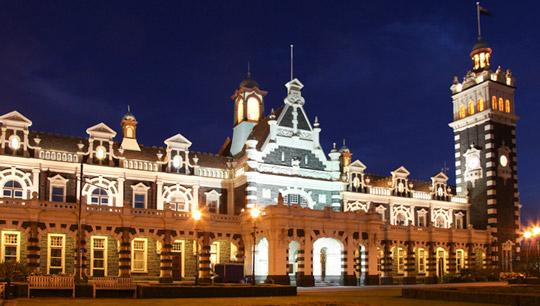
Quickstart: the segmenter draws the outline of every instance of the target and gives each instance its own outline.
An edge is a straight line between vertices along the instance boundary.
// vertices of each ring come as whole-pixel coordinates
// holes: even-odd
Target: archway
[[[332,238],[319,238],[313,245],[313,272],[316,283],[330,285],[338,285],[342,284],[342,259],[343,245],[339,240]]]
[[[300,246],[300,244],[296,241],[292,241],[289,243],[288,258],[288,273],[291,284],[292,285],[296,285],[296,274],[298,271],[298,257]]]
[[[269,247],[267,238],[259,238],[255,250],[255,279],[257,283],[264,282],[268,274],[268,249]]]
[[[436,274],[439,279],[442,279],[442,276],[448,272],[447,262],[448,258],[448,253],[444,248],[440,247],[436,249]]]

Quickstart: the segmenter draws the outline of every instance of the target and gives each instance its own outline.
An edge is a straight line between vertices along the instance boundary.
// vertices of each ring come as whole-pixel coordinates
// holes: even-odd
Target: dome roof
[[[340,148],[339,152],[341,153],[346,152],[346,153],[350,153],[350,152],[349,148],[345,145],[344,145]]]
[[[129,111],[123,116],[122,120],[126,120],[137,121],[134,115]]]
[[[246,88],[250,88],[259,87],[259,84],[253,79],[249,76],[241,82],[239,86],[239,88],[245,87]]]
[[[485,48],[489,48],[489,45],[480,38],[482,37],[479,37],[477,42],[475,44],[472,49],[473,53],[476,50]]]

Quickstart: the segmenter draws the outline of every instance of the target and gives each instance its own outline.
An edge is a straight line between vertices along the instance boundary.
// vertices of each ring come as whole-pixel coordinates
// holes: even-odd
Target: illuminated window
[[[7,198],[22,198],[23,196],[23,190],[21,184],[16,181],[12,180],[7,182],[4,186],[3,191],[3,196]]]
[[[497,100],[496,96],[492,96],[492,109],[497,110]]]
[[[379,248],[377,248],[377,271],[380,275],[382,266],[383,260],[383,250]]]
[[[464,118],[466,115],[466,113],[465,106],[463,105],[460,106],[459,114],[460,118]]]
[[[215,265],[220,263],[220,257],[219,259],[220,249],[220,244],[219,242],[215,242],[211,244],[210,249],[210,266],[212,270],[215,268]]]
[[[477,70],[478,69],[480,65],[479,62],[479,58],[478,54],[475,54],[474,57],[474,70]]]
[[[2,241],[1,239],[2,245],[2,256],[1,261],[4,262],[12,261],[15,262],[20,261],[19,257],[20,257],[19,241],[20,241],[20,232],[2,232]]]
[[[102,188],[96,188],[92,193],[91,200],[91,204],[104,205],[109,205],[109,198],[108,194],[106,190]]]
[[[484,110],[484,102],[483,98],[479,98],[477,102],[478,106],[478,112],[480,112]]]
[[[486,58],[485,53],[480,53],[480,67],[483,68],[486,66]]]
[[[65,235],[59,234],[48,234],[48,262],[47,260],[48,267],[48,274],[59,274],[65,272]]]
[[[247,101],[247,119],[250,120],[254,121],[258,121],[260,116],[259,103],[258,99],[254,97],[249,97]]]
[[[458,272],[465,268],[464,252],[462,249],[458,249],[456,252],[456,267]]]
[[[147,263],[146,259],[147,255],[147,239],[134,239],[132,242],[132,272],[147,272]]]
[[[398,268],[398,273],[404,273],[405,263],[405,252],[403,248],[398,248],[397,256]]]
[[[469,115],[473,115],[475,112],[474,102],[470,101],[472,102],[469,102],[468,107],[468,111]]]
[[[244,108],[243,99],[239,98],[237,104],[237,123],[241,123],[239,122],[243,121],[244,115]]]
[[[508,113],[510,113],[511,109],[510,111],[510,101],[508,99],[505,101],[506,111]]]
[[[426,253],[424,249],[418,249],[418,273],[425,273],[426,271]]]
[[[126,137],[129,138],[134,138],[134,131],[132,127],[127,127],[126,130]]]
[[[503,112],[504,110],[504,102],[502,97],[500,97],[499,100],[499,111]]]
[[[106,276],[107,272],[107,237],[92,237],[92,241],[91,244],[92,248],[91,253],[91,270],[92,276],[98,277],[102,277]]]

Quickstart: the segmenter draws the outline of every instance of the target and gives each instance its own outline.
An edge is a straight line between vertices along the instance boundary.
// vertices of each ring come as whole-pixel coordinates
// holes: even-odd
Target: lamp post
[[[526,254],[526,275],[528,275],[529,267],[529,254],[530,244],[531,232],[527,231],[524,234],[524,236],[525,238],[528,243]]]
[[[256,221],[260,214],[260,210],[256,207],[254,207],[250,212],[253,219],[253,234],[252,232],[253,238],[252,258],[252,285],[256,285],[255,276],[255,255],[256,235]]]
[[[198,285],[199,283],[199,255],[198,234],[198,222],[201,218],[203,213],[199,212],[201,211],[195,210],[192,215],[195,224],[194,228],[195,232],[195,238],[196,258],[196,267],[195,280],[195,284]]]
[[[78,253],[77,260],[78,269],[76,271],[77,281],[80,282],[82,281],[82,242],[81,227],[82,201],[83,178],[83,156],[81,155],[80,166],[80,170],[79,193],[78,210],[77,235],[77,249]]]

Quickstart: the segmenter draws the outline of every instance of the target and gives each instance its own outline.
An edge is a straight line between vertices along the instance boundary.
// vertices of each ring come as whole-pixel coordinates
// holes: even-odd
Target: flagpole
[[[480,15],[479,2],[476,2],[477,6],[477,16],[478,30],[478,34],[480,40],[481,38],[481,30],[480,19]]]
[[[291,55],[290,53],[291,57],[291,82],[293,79],[293,44],[290,45]]]

